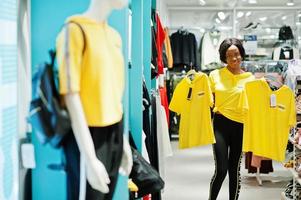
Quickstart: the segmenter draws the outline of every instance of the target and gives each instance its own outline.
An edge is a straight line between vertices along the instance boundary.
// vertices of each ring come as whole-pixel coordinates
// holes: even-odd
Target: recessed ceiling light
[[[301,13],[300,14],[299,12],[298,17],[301,17]]]
[[[284,15],[281,19],[284,20],[288,19],[286,18],[288,17]]]
[[[217,12],[219,13],[217,14],[220,20],[224,20],[226,17],[224,12],[220,11],[221,12]]]
[[[267,33],[271,33],[271,28],[267,28],[265,29]]]
[[[294,6],[294,4],[293,0],[288,0],[287,5],[288,6]]]
[[[199,4],[202,6],[204,6],[206,3],[206,1],[204,0],[199,0]]]
[[[253,13],[250,11],[249,10],[246,14],[247,17],[251,15]]]
[[[251,4],[257,4],[257,0],[248,0],[248,3]]]
[[[264,21],[267,20],[267,17],[263,17],[259,18],[260,21]]]
[[[215,21],[220,24],[222,22],[217,18],[215,18]]]
[[[241,11],[240,10],[237,14],[238,19],[239,18],[243,17],[244,13]]]

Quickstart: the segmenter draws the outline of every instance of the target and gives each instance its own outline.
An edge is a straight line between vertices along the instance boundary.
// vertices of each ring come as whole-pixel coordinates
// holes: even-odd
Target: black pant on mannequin
[[[109,193],[105,194],[93,189],[87,181],[86,196],[86,200],[111,200],[113,196],[117,182],[119,169],[121,162],[123,151],[123,123],[122,121],[113,125],[105,127],[89,127],[90,132],[93,140],[96,153],[97,156],[104,165],[108,173],[110,180],[109,189]],[[64,149],[66,157],[67,186],[67,200],[78,200],[79,196],[79,181],[80,169],[79,165],[80,161],[80,155],[76,141],[73,134],[69,134],[69,135],[64,144]]]

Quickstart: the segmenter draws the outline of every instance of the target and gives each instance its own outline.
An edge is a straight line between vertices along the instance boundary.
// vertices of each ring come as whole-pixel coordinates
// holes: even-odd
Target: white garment
[[[172,154],[171,144],[170,144],[168,127],[167,122],[165,110],[163,106],[161,104],[161,99],[159,95],[156,95],[156,104],[157,124],[157,137],[158,151],[159,171],[160,175],[164,181],[165,177],[165,161],[166,157],[171,156]]]
[[[288,63],[288,68],[285,74],[285,81],[284,79],[285,84],[289,87],[294,91],[295,91],[296,87],[296,80],[298,76],[301,76],[301,61],[300,59],[296,59],[294,60],[290,60]]]
[[[142,155],[145,160],[149,163],[150,163],[149,155],[148,154],[145,143],[146,136],[143,130],[142,133]]]
[[[217,32],[212,33],[210,32],[206,32],[203,37],[202,44],[201,61],[201,65],[202,69],[203,69],[207,68],[205,66],[211,63],[220,63],[219,49],[220,45],[225,38],[226,38],[224,34],[222,32],[216,33]]]

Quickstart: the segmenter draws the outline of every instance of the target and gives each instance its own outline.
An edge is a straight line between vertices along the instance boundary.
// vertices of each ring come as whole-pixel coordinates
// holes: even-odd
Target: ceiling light
[[[226,17],[224,12],[218,12],[218,14],[217,14],[219,18],[219,19],[223,21]]]
[[[239,23],[239,21],[237,20],[235,20],[235,24]]]
[[[284,16],[280,19],[285,20],[287,19],[287,16]]]
[[[251,4],[257,4],[257,0],[248,0],[248,3]]]
[[[263,17],[259,18],[260,21],[264,21],[267,20],[267,17]]]
[[[271,33],[271,28],[267,28],[265,29],[267,33]]]
[[[222,22],[217,18],[215,18],[215,21],[220,24]]]
[[[205,0],[199,0],[199,4],[202,6],[204,6],[206,4]]]
[[[288,6],[294,6],[294,4],[293,0],[288,0],[287,5]]]
[[[299,12],[298,17],[301,17],[301,13],[300,14]]]
[[[250,11],[249,10],[246,14],[247,17],[251,15],[253,13]]]
[[[301,22],[296,22],[296,25],[299,26],[301,25]]]
[[[244,13],[241,11],[240,10],[237,14],[238,19],[239,18],[243,17]]]

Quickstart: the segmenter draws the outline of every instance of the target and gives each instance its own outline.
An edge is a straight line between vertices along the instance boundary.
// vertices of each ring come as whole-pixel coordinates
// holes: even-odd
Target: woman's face
[[[241,63],[242,59],[239,49],[234,45],[231,45],[226,52],[226,59],[227,63],[230,68],[235,69],[240,68]]]

